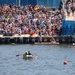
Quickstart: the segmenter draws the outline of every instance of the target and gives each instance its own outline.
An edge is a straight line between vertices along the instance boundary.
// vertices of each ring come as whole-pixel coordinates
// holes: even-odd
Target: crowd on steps
[[[5,35],[6,33],[10,33],[14,35],[17,34],[21,35],[24,34],[28,34],[32,35],[36,34],[40,36],[41,35],[50,36],[61,35],[62,29],[62,21],[65,17],[64,15],[65,13],[63,9],[63,3],[60,3],[60,5],[58,9],[52,9],[49,7],[48,7],[41,5],[42,6],[36,5],[35,7],[31,5],[23,6],[19,6],[12,4],[8,5],[4,4],[5,5],[0,5],[0,34]],[[71,10],[73,15],[74,15],[75,9],[75,2],[74,2],[69,1],[65,3],[65,7],[67,11],[67,15],[69,16]]]

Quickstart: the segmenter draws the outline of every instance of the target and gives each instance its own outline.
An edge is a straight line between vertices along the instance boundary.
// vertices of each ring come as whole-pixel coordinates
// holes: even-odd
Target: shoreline
[[[11,43],[20,44],[46,44],[44,45],[49,44],[55,45],[60,44],[64,44],[69,43],[70,44],[75,43],[75,36],[74,35],[72,36],[63,36],[65,35],[59,36],[43,36],[45,35],[39,36],[38,35],[30,36],[29,34],[23,35],[17,35],[17,34],[13,36],[6,36],[0,35],[0,44],[13,44]]]

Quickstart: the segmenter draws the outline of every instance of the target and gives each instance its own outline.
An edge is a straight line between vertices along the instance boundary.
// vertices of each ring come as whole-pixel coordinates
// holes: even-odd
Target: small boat
[[[28,60],[33,59],[33,55],[27,55],[23,54],[23,59],[24,59]]]

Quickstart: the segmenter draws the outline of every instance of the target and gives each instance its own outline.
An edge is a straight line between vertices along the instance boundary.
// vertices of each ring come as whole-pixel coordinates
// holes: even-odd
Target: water
[[[70,45],[0,45],[0,75],[75,75],[75,47]],[[38,57],[37,59],[30,60],[26,60],[22,59],[22,54],[26,51],[28,51],[29,49],[32,53],[34,55]],[[67,65],[62,64],[64,63],[62,62],[67,61]],[[18,54],[20,55],[16,57],[17,54]]]

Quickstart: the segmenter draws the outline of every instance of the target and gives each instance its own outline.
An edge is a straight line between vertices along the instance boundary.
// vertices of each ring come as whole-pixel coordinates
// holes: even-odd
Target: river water
[[[26,46],[26,44],[22,45],[16,45],[12,44],[14,45],[0,45],[0,75],[75,75],[75,47],[70,45],[31,45],[27,44]],[[22,54],[26,51],[30,50],[35,57],[38,57],[32,60],[26,60],[22,59]],[[62,63],[65,61],[67,61],[67,64],[65,65]],[[20,55],[18,56],[16,58],[16,55]]]

